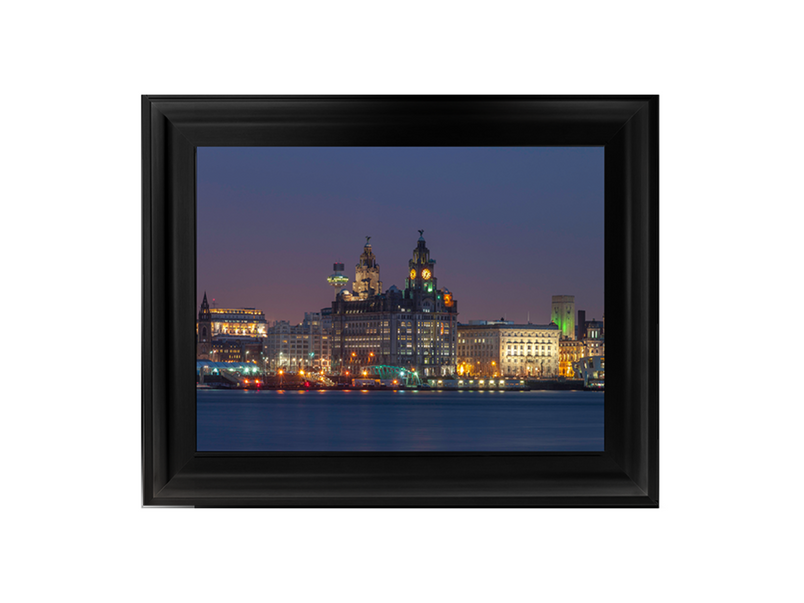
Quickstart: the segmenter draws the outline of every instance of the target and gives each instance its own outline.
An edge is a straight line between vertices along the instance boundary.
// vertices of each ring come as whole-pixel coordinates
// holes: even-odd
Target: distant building
[[[584,335],[586,319],[584,310],[577,310],[577,319],[575,329],[575,339],[579,340],[583,339]]]
[[[573,368],[577,378],[582,378],[584,381],[584,387],[592,389],[603,389],[605,382],[605,357],[601,355],[585,358],[577,362]]]
[[[516,376],[521,377],[556,377],[559,371],[559,345],[560,331],[557,325],[515,324],[505,321],[471,321],[476,324],[458,325],[458,375],[466,375],[496,377]]]
[[[558,295],[552,297],[552,304],[551,321],[557,325],[561,332],[561,338],[566,339],[571,339],[575,338],[575,301],[573,295]]]
[[[208,359],[214,362],[254,363],[262,367],[262,357],[263,353],[264,339],[260,338],[245,336],[217,336],[212,339],[212,348]]]
[[[353,296],[358,299],[365,300],[378,295],[382,294],[382,283],[380,280],[380,267],[369,243],[371,237],[367,237],[363,252],[360,257],[355,272],[355,279],[353,285]]]
[[[499,320],[470,320],[468,323],[469,326],[478,325],[513,325],[515,321],[507,321],[502,318]]]
[[[392,286],[383,293],[378,264],[368,237],[357,265],[352,293],[345,289],[338,294],[331,310],[332,338],[332,369],[353,376],[369,365],[396,366],[419,372],[423,376],[449,375],[456,371],[457,302],[449,290],[437,287],[436,262],[431,257],[421,230],[420,236],[410,261],[404,291]]]
[[[561,339],[560,346],[559,374],[564,377],[571,378],[579,378],[577,371],[578,362],[582,359],[603,356],[605,352],[605,322],[595,320],[587,321],[585,311],[579,310],[577,314],[578,320],[575,329],[576,335],[575,339]]]
[[[589,339],[600,340],[604,339],[604,323],[600,321],[593,320],[584,322],[582,332],[581,339]]]
[[[562,377],[571,378],[575,378],[574,369],[574,364],[584,357],[585,353],[584,345],[582,340],[570,339],[562,339],[559,344],[559,375]]]
[[[273,372],[281,369],[291,372],[296,372],[300,369],[329,372],[330,368],[331,345],[330,332],[326,325],[326,321],[320,312],[305,313],[303,322],[297,325],[292,325],[287,321],[275,321],[273,325],[268,327],[265,342],[263,360],[266,370]]]
[[[236,356],[242,352],[242,356],[233,361],[244,362],[254,360],[259,360],[261,341],[266,335],[267,324],[263,312],[252,308],[210,308],[205,292],[199,312],[196,327],[197,359],[208,359],[219,361],[212,354],[216,352],[223,356]],[[253,356],[256,351],[258,357],[246,359],[247,354]],[[241,352],[235,352],[239,348]]]
[[[605,342],[601,339],[592,339],[588,338],[583,340],[584,350],[583,357],[604,356],[605,354]]]

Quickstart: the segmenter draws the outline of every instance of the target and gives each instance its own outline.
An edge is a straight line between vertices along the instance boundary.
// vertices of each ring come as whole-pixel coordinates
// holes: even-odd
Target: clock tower
[[[435,260],[430,258],[430,253],[423,236],[423,230],[419,230],[420,236],[418,240],[416,249],[414,249],[412,258],[409,262],[409,273],[406,279],[406,298],[415,299],[420,302],[426,299],[435,300],[438,292],[437,283],[437,279],[435,275]]]

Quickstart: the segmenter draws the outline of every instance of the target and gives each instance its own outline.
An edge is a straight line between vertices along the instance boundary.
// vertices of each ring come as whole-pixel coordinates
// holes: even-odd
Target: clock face
[[[425,268],[422,272],[422,276],[425,280],[429,280],[431,277],[431,272],[429,269]]]
[[[415,279],[416,277],[416,271],[415,269],[411,269],[410,273],[410,277],[411,279]]]

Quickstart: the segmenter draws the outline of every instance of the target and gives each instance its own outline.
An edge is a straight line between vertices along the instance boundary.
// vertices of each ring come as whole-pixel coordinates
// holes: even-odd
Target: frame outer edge
[[[158,329],[173,322],[159,308],[158,295],[168,295],[171,288],[164,266],[156,266],[160,255],[166,259],[171,245],[164,237],[170,236],[171,188],[176,183],[170,180],[174,166],[168,166],[171,154],[169,147],[171,137],[178,135],[191,145],[197,144],[184,137],[168,117],[157,108],[155,100],[161,105],[179,102],[232,99],[239,97],[156,97],[144,95],[142,99],[143,135],[143,356],[143,504],[218,506],[371,506],[372,498],[349,499],[349,503],[341,504],[345,499],[332,498],[322,501],[319,496],[292,501],[262,493],[256,498],[220,498],[213,489],[204,495],[196,494],[190,499],[179,496],[161,497],[157,493],[174,478],[170,465],[177,474],[182,466],[170,461],[171,433],[175,435],[177,425],[170,429],[168,401],[163,394],[172,388],[158,372],[159,355],[165,356],[169,347]],[[648,348],[647,373],[641,372],[641,379],[647,379],[647,399],[641,398],[640,436],[644,439],[630,453],[643,453],[634,465],[625,471],[646,493],[646,497],[598,496],[542,497],[528,497],[510,505],[502,502],[503,496],[490,496],[488,505],[476,499],[474,504],[427,504],[425,497],[417,501],[424,504],[411,505],[400,499],[400,506],[633,506],[658,507],[658,96],[630,96],[626,97],[565,97],[574,100],[602,100],[625,103],[640,100],[643,104],[622,127],[627,130],[636,116],[644,110],[647,114],[646,130],[648,163],[647,171],[640,168],[638,176],[647,178],[647,197],[640,200],[647,214],[648,230],[641,230],[638,236],[647,238],[648,247],[647,304],[646,311],[650,326],[645,334]],[[639,157],[628,157],[624,165],[629,186],[634,184]],[[646,471],[647,484],[637,476]],[[364,101],[371,97],[349,97]],[[626,146],[632,146],[637,141],[630,139]],[[203,126],[203,117],[194,126]],[[526,97],[537,101],[545,97]]]

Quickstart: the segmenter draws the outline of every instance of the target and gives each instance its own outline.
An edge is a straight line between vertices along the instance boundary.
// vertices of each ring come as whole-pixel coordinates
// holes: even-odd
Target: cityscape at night
[[[605,315],[603,305],[603,150],[596,148],[225,148],[198,148],[196,377],[200,410],[218,401],[208,427],[208,449],[488,449],[481,434],[450,435],[431,442],[388,443],[409,427],[418,435],[430,419],[390,418],[404,406],[384,411],[388,393],[469,395],[480,392],[508,395],[599,396],[589,412],[602,416],[602,393],[605,383]],[[327,441],[324,433],[291,439],[287,436],[311,418],[294,402],[290,407],[299,417],[278,431],[276,412],[286,418],[288,394],[318,391],[357,392],[362,413],[370,397],[378,425],[353,431],[352,440]],[[240,443],[244,425],[238,422],[235,403],[221,400],[238,392],[273,396],[263,410],[272,414],[260,443]],[[601,431],[582,442],[553,433],[548,448],[593,449],[603,441]],[[451,403],[451,429],[460,424],[463,399]],[[334,423],[342,427],[350,411],[341,398]],[[507,437],[500,450],[529,446]],[[329,407],[315,415],[318,421],[336,410]],[[506,415],[500,401],[493,401],[499,417]],[[544,410],[543,396],[529,406]],[[221,439],[226,424],[231,437]]]

